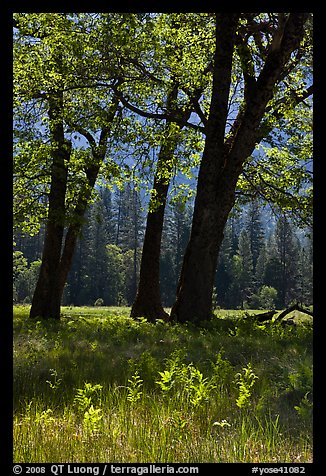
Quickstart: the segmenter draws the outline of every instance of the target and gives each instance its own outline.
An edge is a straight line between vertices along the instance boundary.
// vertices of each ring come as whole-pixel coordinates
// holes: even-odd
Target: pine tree
[[[88,304],[93,305],[96,300],[101,298],[106,305],[107,299],[107,293],[106,293],[108,277],[107,272],[108,265],[107,260],[106,246],[108,242],[108,237],[104,212],[102,201],[96,201],[90,208],[88,216],[89,217],[88,236],[85,244],[86,244],[88,251],[88,256],[86,261],[87,265],[87,285],[89,294],[88,299]]]
[[[279,256],[281,264],[282,274],[282,279],[281,294],[282,304],[285,306],[289,305],[297,297],[297,288],[299,269],[299,243],[298,239],[295,235],[293,225],[289,222],[285,216],[281,216],[277,221],[275,233]]]
[[[125,186],[125,187],[117,192],[115,200],[116,204],[116,222],[117,220],[116,229],[116,240],[115,244],[122,248],[125,252],[130,249],[134,250],[135,246],[139,247],[141,242],[143,227],[143,215],[141,209],[141,203],[139,193],[133,185],[129,181]]]
[[[242,307],[243,307],[245,302],[250,298],[250,296],[253,292],[253,283],[254,279],[253,268],[253,258],[251,248],[251,244],[249,236],[247,231],[244,227],[241,232],[239,236],[238,254],[241,259],[241,272],[239,278],[241,291],[241,295]]]
[[[256,291],[259,290],[264,283],[265,269],[266,269],[267,255],[266,242],[264,242],[261,247],[260,250],[258,258],[256,264],[254,276],[254,279]]]
[[[306,237],[301,247],[298,265],[299,270],[298,275],[298,299],[302,305],[310,306],[313,302],[313,254],[312,241],[310,237]]]
[[[124,261],[127,272],[126,279],[125,299],[130,306],[135,298],[139,273],[140,250],[142,245],[144,224],[143,214],[141,208],[141,201],[139,193],[134,185],[132,185],[128,182],[124,188],[118,191],[116,199],[117,211],[116,215],[117,219],[116,234],[115,244],[125,253]]]
[[[295,234],[293,225],[283,214],[277,221],[273,235],[269,238],[268,255],[265,269],[264,284],[274,287],[278,292],[277,306],[283,308],[287,306],[292,302],[298,298],[298,284],[300,253],[300,248],[299,241]]]
[[[258,201],[256,200],[249,203],[248,210],[246,217],[246,229],[249,237],[254,271],[255,271],[258,258],[259,254],[264,242],[264,235],[265,235],[261,217],[260,205]]]
[[[77,241],[75,254],[74,255],[71,268],[67,279],[67,283],[64,290],[63,303],[65,305],[73,305],[77,306],[85,304],[87,301],[82,301],[83,286],[84,276],[87,275],[87,263],[88,251],[86,245],[85,247],[84,235],[86,228],[86,223],[81,231],[81,232]]]
[[[115,244],[110,243],[106,245],[107,261],[107,276],[108,278],[106,282],[106,296],[107,302],[105,303],[109,306],[118,306],[127,304],[125,288],[126,288],[126,273],[124,259],[124,254],[121,249]]]
[[[177,269],[176,260],[177,256],[175,242],[177,233],[174,219],[173,208],[170,203],[167,203],[165,210],[161,244],[160,263],[159,269],[160,273],[160,293],[163,307],[169,307],[172,305],[175,294],[177,282]]]
[[[233,304],[230,298],[230,290],[232,283],[233,276],[232,275],[232,263],[233,249],[234,243],[239,241],[235,236],[234,231],[234,227],[232,227],[232,222],[233,221],[229,220],[226,226],[224,234],[224,238],[221,247],[217,268],[215,280],[215,284],[217,295],[217,303],[220,307],[225,308],[232,308]]]
[[[105,227],[108,240],[109,243],[114,243],[115,238],[116,234],[116,229],[117,227],[115,211],[113,205],[113,200],[112,193],[109,189],[105,187],[101,187],[99,190],[99,196],[102,203],[104,222],[105,220]]]
[[[162,302],[165,307],[171,306],[175,297],[177,283],[177,279],[181,270],[182,259],[189,237],[192,213],[192,207],[191,203],[184,203],[182,200],[173,202],[173,204],[169,203],[166,208],[162,239],[160,262],[160,285]]]
[[[262,285],[266,285],[272,287],[276,289],[278,294],[277,293],[276,308],[282,308],[283,306],[281,295],[282,270],[277,247],[276,241],[275,232],[273,232],[267,241],[266,248],[266,257],[265,264],[263,273]]]
[[[94,203],[90,205],[86,213],[85,221],[78,239],[76,248],[76,252],[73,259],[71,270],[68,276],[67,285],[65,289],[64,302],[77,305],[93,305],[98,298],[103,299],[104,305],[110,302],[110,296],[108,292],[110,276],[108,274],[108,259],[106,247],[110,240],[114,236],[115,228],[110,192],[104,189],[99,189],[97,199]]]

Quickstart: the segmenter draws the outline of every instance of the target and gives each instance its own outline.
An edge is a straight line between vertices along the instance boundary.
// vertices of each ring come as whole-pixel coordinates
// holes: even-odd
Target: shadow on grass
[[[221,353],[230,364],[234,374],[250,361],[259,377],[259,385],[273,401],[272,390],[266,390],[273,382],[277,392],[282,394],[288,386],[288,376],[298,371],[298,357],[305,358],[307,367],[312,361],[312,328],[308,325],[286,328],[276,324],[259,325],[253,320],[243,318],[240,311],[231,315],[221,314],[199,327],[191,324],[176,324],[172,326],[161,321],[154,325],[143,319],[134,320],[129,317],[129,310],[125,308],[64,308],[62,319],[58,321],[49,320],[37,321],[28,319],[28,307],[16,307],[14,314],[14,409],[18,410],[35,398],[41,399],[45,407],[49,405],[63,406],[72,402],[77,389],[83,387],[84,383],[101,384],[104,389],[114,386],[123,386],[137,370],[144,381],[144,387],[151,391],[158,391],[156,383],[158,372],[164,370],[165,362],[176,351],[181,353],[186,364],[193,363],[208,377],[212,375],[213,364]]]

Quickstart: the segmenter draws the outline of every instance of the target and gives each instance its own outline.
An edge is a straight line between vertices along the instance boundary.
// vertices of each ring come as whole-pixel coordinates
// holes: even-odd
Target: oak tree
[[[287,108],[293,108],[312,92],[307,93],[308,84],[300,77],[299,81],[288,84],[287,78],[293,79],[295,71],[300,70],[301,61],[305,65],[303,42],[308,35],[306,26],[309,20],[309,13],[271,14],[224,14],[216,13],[216,38],[215,55],[213,65],[213,81],[209,112],[205,129],[206,133],[205,146],[200,166],[191,235],[185,254],[177,294],[177,298],[171,313],[173,319],[183,322],[188,320],[199,321],[210,319],[214,277],[219,250],[223,239],[223,231],[229,214],[235,202],[235,194],[238,180],[247,160],[253,152],[257,143],[261,142],[274,119],[279,119]],[[229,96],[232,77],[233,64],[236,53],[239,57],[243,75],[243,95],[237,112],[231,125],[227,129]],[[297,85],[298,89],[294,91],[289,102],[289,94]]]

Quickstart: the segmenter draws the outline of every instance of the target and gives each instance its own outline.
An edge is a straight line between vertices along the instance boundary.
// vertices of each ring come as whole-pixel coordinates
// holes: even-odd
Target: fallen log
[[[251,317],[253,317],[259,322],[264,322],[270,320],[272,320],[273,317],[276,312],[275,310],[271,310],[263,313],[255,314],[255,315]]]
[[[302,308],[298,303],[291,306],[283,311],[275,318],[274,322],[280,321],[281,320],[288,314],[295,310],[304,313],[313,317],[313,312],[310,311],[310,310]]]

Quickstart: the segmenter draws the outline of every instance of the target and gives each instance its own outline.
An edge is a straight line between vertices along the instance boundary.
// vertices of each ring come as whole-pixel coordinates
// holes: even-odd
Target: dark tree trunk
[[[165,184],[156,178],[153,187],[157,194],[160,203],[156,210],[148,213],[141,261],[139,283],[136,298],[131,310],[131,317],[144,317],[153,322],[157,319],[166,319],[170,316],[164,311],[161,301],[160,288],[159,284],[160,280],[159,276],[160,268],[160,257],[161,241],[164,217],[165,206],[169,183]]]
[[[234,203],[235,194],[231,183],[226,180],[226,176],[222,175],[214,188],[209,182],[209,171],[202,169],[198,182],[198,192],[195,204],[192,228],[190,240],[186,249],[177,291],[177,298],[171,312],[171,318],[183,322],[190,320],[196,322],[210,319],[212,311],[212,295],[218,255],[223,238],[223,231],[230,211]],[[212,154],[216,157],[213,150],[204,152],[202,161],[210,160],[207,158]],[[215,201],[208,201],[209,195],[213,196]],[[199,193],[202,189],[204,193]]]
[[[86,174],[88,181],[88,186],[86,191],[82,192],[78,199],[73,216],[73,223],[70,224],[67,231],[60,261],[59,272],[59,283],[61,295],[60,300],[61,301],[68,274],[70,270],[74,253],[75,251],[77,240],[83,223],[83,219],[89,202],[92,191],[96,181],[101,164],[104,158],[103,154],[99,155],[99,156],[93,153],[93,159],[95,160],[95,164],[86,169]]]
[[[199,173],[191,236],[186,250],[177,292],[176,301],[172,309],[171,318],[181,322],[190,320],[196,322],[211,318],[212,293],[218,255],[223,237],[223,231],[230,211],[234,203],[236,184],[246,158],[250,156],[261,133],[259,128],[267,103],[273,96],[273,90],[293,50],[298,47],[302,36],[306,14],[291,14],[281,32],[281,41],[270,52],[267,56],[265,64],[258,78],[245,78],[245,88],[246,100],[237,117],[229,133],[228,138],[224,141],[225,128],[232,62],[232,54],[235,41],[235,33],[238,20],[236,14],[216,14],[216,46],[213,73],[213,85],[209,117],[207,122],[205,147]]]
[[[53,146],[52,155],[51,184],[49,196],[49,203],[47,224],[46,228],[40,272],[33,297],[30,313],[30,317],[52,318],[59,319],[60,315],[61,291],[58,272],[61,253],[61,249],[64,230],[65,212],[65,199],[67,183],[67,164],[69,160],[71,151],[71,144],[66,141],[64,137],[64,133],[62,116],[63,102],[62,93],[49,100],[49,113],[51,140]]]
[[[168,319],[169,315],[164,311],[161,300],[160,287],[160,258],[161,242],[166,202],[172,170],[172,159],[174,151],[174,139],[166,144],[162,144],[157,165],[157,170],[154,181],[153,188],[154,193],[151,205],[154,208],[148,212],[141,260],[139,281],[136,298],[131,310],[131,317],[144,317],[153,322],[157,319]]]
[[[153,199],[151,203],[154,209],[148,212],[140,269],[140,275],[136,298],[131,310],[131,317],[144,317],[153,323],[157,319],[169,320],[169,316],[163,308],[161,299],[160,286],[160,255],[162,234],[166,201],[170,182],[173,170],[173,156],[177,143],[178,139],[176,131],[172,137],[169,133],[170,125],[168,124],[166,128],[166,134],[167,139],[163,139],[158,159],[156,172],[153,187]],[[175,103],[178,91],[177,85],[174,85],[167,99],[167,110],[170,112],[175,110]],[[183,121],[186,122],[190,116],[190,112],[183,112]]]
[[[65,216],[65,200],[67,184],[67,166],[71,152],[71,144],[65,140],[62,116],[63,108],[62,94],[56,101],[49,101],[49,115],[51,127],[51,140],[54,145],[49,202],[48,220],[46,229],[40,273],[33,297],[30,314],[31,318],[38,317],[59,319],[61,304],[64,288],[71,265],[79,232],[82,226],[82,221],[101,165],[105,156],[107,140],[113,118],[117,109],[117,100],[113,102],[111,111],[108,117],[108,126],[102,129],[98,147],[92,135],[81,128],[77,128],[88,140],[92,149],[92,155],[91,164],[85,167],[85,171],[87,178],[87,187],[81,191],[76,204],[71,223],[67,231],[63,247]]]
[[[32,304],[29,317],[34,318],[38,317],[43,318],[49,318],[60,319],[60,314],[61,297],[62,295],[59,280],[58,271],[63,233],[63,227],[50,223],[47,226],[47,227],[42,258],[42,263],[39,276],[32,300]]]
[[[291,306],[283,311],[276,317],[275,322],[281,321],[286,315],[296,310],[300,312],[304,313],[313,317],[313,311],[312,313],[309,309],[305,309],[302,307],[297,303],[295,305]]]
[[[177,291],[177,298],[171,313],[172,318],[181,322],[189,320],[198,321],[209,319],[211,315],[211,308],[213,285],[219,249],[223,238],[223,232],[225,223],[234,201],[234,192],[229,184],[225,182],[223,174],[224,165],[224,137],[231,77],[233,49],[238,18],[237,14],[227,14],[222,16],[217,14],[216,31],[216,46],[214,62],[213,83],[209,118],[207,122],[205,147],[199,172],[191,235],[185,254]]]
[[[52,289],[52,295],[51,313],[47,310],[40,314],[34,314],[33,316],[60,318],[60,309],[64,288],[71,265],[77,241],[82,225],[82,221],[90,198],[91,192],[95,183],[103,157],[96,157],[97,164],[92,166],[87,169],[88,187],[86,192],[81,194],[77,202],[73,216],[73,222],[69,226],[65,237],[63,249],[62,248],[64,229],[64,225],[52,227],[49,222],[48,228],[49,232],[49,237],[45,239],[40,278],[42,277],[39,288],[44,295],[44,289]],[[56,256],[51,262],[51,284],[48,285],[48,279],[44,276],[43,263],[46,270],[49,260],[45,256]],[[37,293],[38,286],[34,294],[35,302],[40,302]],[[48,291],[44,296],[48,296]],[[36,305],[34,309],[38,309]],[[40,312],[40,308],[37,312]]]
[[[76,204],[72,219],[73,221],[68,228],[60,261],[59,272],[60,302],[62,298],[64,289],[71,266],[73,257],[75,250],[77,241],[83,222],[83,218],[90,200],[93,188],[97,179],[100,168],[105,156],[107,145],[106,145],[112,122],[117,109],[117,99],[112,103],[112,108],[108,118],[108,126],[102,129],[99,141],[99,146],[97,146],[94,138],[86,131],[78,127],[78,131],[86,137],[91,145],[92,153],[92,158],[91,163],[88,167],[84,167],[87,179],[87,187],[81,191]]]
[[[270,321],[272,320],[277,311],[273,310],[253,315],[251,317],[259,322],[263,322]]]

